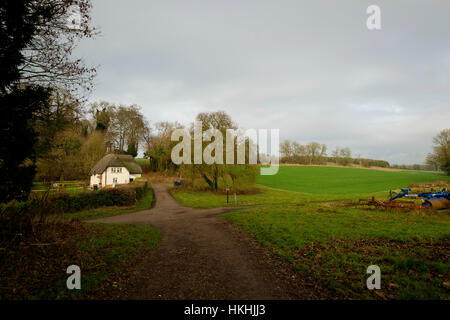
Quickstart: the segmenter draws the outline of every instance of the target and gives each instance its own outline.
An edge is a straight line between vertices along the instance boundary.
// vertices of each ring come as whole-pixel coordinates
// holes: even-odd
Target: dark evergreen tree
[[[11,85],[19,79],[20,75],[19,66],[24,62],[24,58],[22,51],[32,39],[36,32],[37,25],[50,19],[54,13],[54,5],[50,3],[41,3],[37,1],[27,0],[0,0],[0,92],[4,93]]]
[[[34,86],[24,87],[16,84],[20,77],[19,68],[24,59],[22,52],[35,33],[37,22],[49,17],[50,11],[44,10],[44,6],[34,6],[37,1],[25,0],[0,0],[0,130],[0,172],[2,179],[0,186],[0,203],[14,199],[26,199],[29,193],[35,172],[35,147],[37,136],[34,130],[34,120],[37,116],[48,104],[48,99],[50,90]]]
[[[48,107],[48,102],[51,90],[40,87],[30,87],[23,89],[13,88],[10,93],[0,95],[0,103],[2,110],[7,110],[0,118],[0,170],[2,178],[2,182],[0,185],[0,202],[6,202],[14,199],[23,200],[27,198],[29,194],[35,173],[35,167],[37,135],[35,131],[34,120],[38,114]]]
[[[131,142],[127,144],[129,145],[128,146],[127,149],[126,154],[131,155],[134,157],[136,157],[138,153],[137,147],[136,143],[132,142]]]

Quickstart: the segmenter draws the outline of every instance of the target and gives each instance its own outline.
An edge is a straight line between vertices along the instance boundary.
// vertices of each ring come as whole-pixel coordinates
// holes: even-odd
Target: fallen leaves
[[[374,290],[374,292],[376,295],[384,300],[387,300],[387,298],[383,292],[378,290]]]
[[[293,257],[296,264],[304,266],[302,270],[302,277],[310,276],[325,289],[332,289],[329,298],[348,299],[364,299],[377,297],[381,299],[408,299],[415,297],[422,299],[438,299],[445,296],[445,292],[450,286],[449,279],[443,271],[449,260],[449,243],[447,239],[413,240],[408,241],[383,238],[364,238],[354,239],[334,237],[330,237],[326,243],[321,242],[311,243],[295,251]],[[375,290],[371,293],[366,286],[366,267],[372,264],[379,265],[382,271],[383,291]]]
[[[128,287],[127,280],[133,274],[125,271],[142,259],[134,253],[118,251],[123,240],[119,235],[123,232],[130,237],[135,237],[137,233],[130,233],[129,229],[117,230],[109,226],[86,225],[78,221],[65,221],[67,222],[50,223],[39,228],[33,235],[28,238],[9,246],[7,250],[3,250],[0,262],[1,277],[0,278],[0,296],[4,299],[32,299],[36,298],[45,299],[110,299],[125,295]],[[80,265],[83,274],[82,279],[89,279],[90,287],[75,294],[67,292],[65,284],[67,266],[73,264]],[[149,248],[148,243],[140,243],[137,238],[135,242],[129,241],[127,245],[136,249],[130,251],[141,253]],[[115,259],[113,268],[110,262],[111,258]],[[110,238],[113,233],[114,237]]]

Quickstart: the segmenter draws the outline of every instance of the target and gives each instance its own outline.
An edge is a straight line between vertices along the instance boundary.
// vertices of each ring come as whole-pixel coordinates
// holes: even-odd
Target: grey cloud
[[[382,31],[368,31],[365,25],[367,7],[373,1],[214,1],[210,0],[200,1],[136,1],[94,0],[94,23],[98,25],[104,34],[95,40],[81,43],[77,52],[89,63],[100,66],[96,89],[91,99],[141,105],[147,118],[152,121],[168,120],[189,123],[200,111],[225,110],[244,128],[280,128],[280,137],[305,142],[315,140],[333,146],[349,146],[355,154],[401,163],[422,162],[429,151],[432,137],[440,130],[450,126],[450,20],[447,16],[450,11],[450,1],[377,1],[382,13]]]

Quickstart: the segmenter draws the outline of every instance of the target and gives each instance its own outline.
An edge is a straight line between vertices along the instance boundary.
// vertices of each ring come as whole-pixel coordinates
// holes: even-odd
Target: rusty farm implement
[[[450,208],[450,192],[445,188],[443,188],[438,191],[411,193],[411,188],[403,189],[399,192],[391,190],[389,195],[389,199],[385,201],[378,200],[373,197],[370,199],[361,199],[357,202],[352,202],[344,203],[344,205],[351,206],[367,206],[389,208],[412,209],[445,209]]]

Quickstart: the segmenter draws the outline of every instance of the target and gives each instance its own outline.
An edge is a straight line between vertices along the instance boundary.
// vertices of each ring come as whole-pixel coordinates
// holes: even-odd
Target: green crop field
[[[260,176],[258,183],[269,187],[288,190],[305,193],[318,194],[355,194],[370,193],[405,187],[412,183],[417,183],[442,180],[449,180],[449,177],[444,174],[440,173],[420,171],[387,171],[353,168],[330,167],[314,166],[280,166],[279,171],[276,175],[270,176]]]
[[[326,201],[330,200],[368,198],[373,196],[379,199],[386,200],[389,195],[389,190],[404,188],[413,183],[437,181],[448,181],[449,177],[441,173],[420,171],[386,171],[366,169],[334,167],[308,166],[280,166],[278,174],[271,176],[260,176],[258,181],[260,193],[252,194],[238,194],[237,203],[230,200],[232,205],[238,206],[303,203],[314,201]],[[217,193],[196,191],[174,188],[171,191],[176,200],[184,206],[200,208],[222,207],[227,205],[225,195]]]

